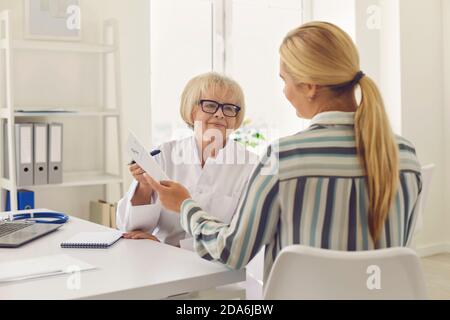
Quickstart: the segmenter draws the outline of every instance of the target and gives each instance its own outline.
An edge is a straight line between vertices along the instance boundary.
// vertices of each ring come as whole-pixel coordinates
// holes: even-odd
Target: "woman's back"
[[[391,207],[379,240],[374,244],[371,238],[368,225],[368,203],[367,181],[357,153],[354,130],[354,113],[336,112],[328,112],[317,115],[312,121],[310,128],[294,136],[281,139],[279,147],[279,193],[281,210],[278,245],[282,248],[292,244],[300,244],[328,249],[354,251],[400,246],[406,246],[411,238],[416,215],[415,208],[421,187],[420,165],[416,157],[414,147],[405,139],[398,137],[400,167],[400,182],[398,191]]]
[[[255,169],[249,181],[247,190],[241,199],[239,209],[229,228],[220,223],[211,221],[211,225],[205,224],[205,214],[195,201],[186,200],[181,207],[181,223],[196,239],[196,250],[203,253],[202,257],[209,260],[219,260],[234,268],[242,268],[257,254],[261,247],[265,245],[265,259],[264,278],[267,279],[275,259],[283,248],[295,244],[345,251],[357,251],[391,247],[406,246],[411,239],[416,215],[416,205],[421,189],[421,179],[420,166],[413,146],[403,138],[397,137],[399,149],[399,187],[391,206],[378,241],[375,245],[370,234],[368,211],[369,203],[365,174],[356,151],[354,123],[355,114],[351,112],[325,112],[314,117],[310,128],[296,135],[281,139],[278,144],[272,145],[261,162]]]

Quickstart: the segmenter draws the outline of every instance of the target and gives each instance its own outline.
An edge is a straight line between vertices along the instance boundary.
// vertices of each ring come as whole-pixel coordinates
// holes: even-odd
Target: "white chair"
[[[425,283],[420,263],[416,254],[412,249],[404,248],[394,248],[371,251],[349,252],[333,251],[296,245],[285,248],[276,260],[265,287],[264,298],[269,300],[288,299],[322,299],[326,300],[335,299],[360,299],[364,300],[381,299],[427,299]]]
[[[422,187],[422,191],[418,206],[419,206],[419,210],[418,208],[416,223],[414,231],[417,233],[423,229],[423,215],[425,206],[427,201],[433,173],[435,166],[434,164],[428,164],[430,165],[423,166],[422,169],[422,180],[423,182]]]

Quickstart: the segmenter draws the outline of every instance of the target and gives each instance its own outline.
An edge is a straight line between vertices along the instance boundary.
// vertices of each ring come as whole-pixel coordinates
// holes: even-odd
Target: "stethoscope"
[[[10,216],[10,221],[14,221],[25,220],[29,222],[31,222],[43,224],[65,224],[69,219],[68,215],[62,213],[48,212],[35,212],[37,213],[32,213],[14,214]],[[45,219],[46,220],[41,220],[41,219]]]

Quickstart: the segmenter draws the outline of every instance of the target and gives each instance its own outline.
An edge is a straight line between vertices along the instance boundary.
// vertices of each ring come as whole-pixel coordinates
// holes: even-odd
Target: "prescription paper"
[[[129,135],[127,145],[127,151],[130,157],[150,176],[155,180],[159,182],[163,180],[169,180],[167,176],[155,160],[143,146],[132,132],[129,132]]]

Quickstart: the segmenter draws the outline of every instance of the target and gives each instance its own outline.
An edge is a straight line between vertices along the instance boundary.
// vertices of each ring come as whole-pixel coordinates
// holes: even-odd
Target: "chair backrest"
[[[425,283],[419,259],[413,250],[406,248],[394,248],[370,251],[351,252],[327,250],[297,245],[284,248],[275,262],[265,287],[264,298],[269,300],[286,299],[360,299],[364,300],[381,299],[427,299]]]
[[[419,201],[419,208],[417,214],[415,229],[415,233],[419,232],[423,227],[423,215],[425,206],[427,201],[431,183],[433,171],[434,171],[435,165],[433,164],[428,164],[430,165],[423,166],[422,169],[422,180],[423,182],[421,195]]]

